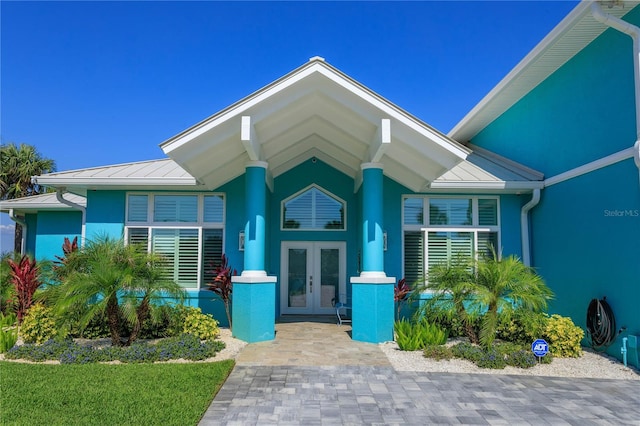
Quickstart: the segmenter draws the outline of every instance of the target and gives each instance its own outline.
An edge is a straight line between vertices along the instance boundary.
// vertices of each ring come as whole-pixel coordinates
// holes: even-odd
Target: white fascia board
[[[470,152],[467,148],[454,141],[449,140],[439,133],[425,124],[420,122],[415,118],[409,115],[398,107],[386,100],[380,97],[353,80],[342,74],[338,74],[334,71],[322,66],[318,71],[323,75],[342,87],[364,100],[390,117],[395,119],[406,126],[450,152],[460,159],[465,159]]]
[[[467,182],[463,181],[449,182],[442,182],[434,181],[429,185],[429,189],[442,189],[461,190],[465,189],[472,190],[525,190],[540,189],[544,187],[544,183],[541,181],[508,181],[486,182]]]
[[[583,165],[559,174],[548,178],[544,180],[544,186],[547,187],[594,171],[614,164],[627,159],[634,158],[634,148],[631,147]]]
[[[38,184],[48,186],[58,187],[67,186],[140,186],[148,185],[157,186],[197,186],[198,182],[193,178],[136,178],[138,179],[105,177],[101,178],[76,178],[74,179],[62,177],[56,177],[38,176]]]
[[[181,147],[193,139],[205,133],[230,119],[246,111],[261,102],[312,74],[319,65],[315,63],[310,66],[306,65],[301,69],[294,71],[242,100],[230,106],[211,117],[186,130],[180,134],[164,142],[160,146],[166,155]]]
[[[464,131],[466,127],[473,123],[477,115],[486,108],[504,91],[522,74],[559,39],[584,15],[590,12],[590,1],[582,1],[531,51],[465,116],[447,135],[456,140],[464,139],[468,140],[475,136],[476,131],[473,135],[461,135]]]

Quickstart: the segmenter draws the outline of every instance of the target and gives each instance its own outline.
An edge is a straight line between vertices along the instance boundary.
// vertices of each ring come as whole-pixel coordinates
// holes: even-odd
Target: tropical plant
[[[0,313],[6,314],[15,311],[16,293],[15,288],[11,281],[11,269],[7,260],[13,257],[17,259],[21,255],[10,252],[5,252],[0,259]]]
[[[41,303],[34,303],[27,311],[23,319],[20,329],[20,334],[25,343],[32,343],[41,344],[58,336],[58,330],[52,310]]]
[[[521,309],[536,312],[540,312],[546,309],[548,301],[553,298],[553,293],[546,285],[540,276],[531,268],[523,264],[520,259],[513,255],[500,259],[492,248],[493,256],[484,258],[478,262],[474,276],[473,296],[471,303],[486,311],[482,319],[480,334],[480,343],[486,347],[490,347],[495,338],[498,324],[498,311],[506,312]]]
[[[62,275],[65,270],[64,266],[68,263],[70,256],[78,250],[78,240],[76,236],[71,242],[68,237],[64,237],[64,241],[62,246],[63,256],[54,256],[57,260],[53,262],[53,270],[59,280],[64,278]]]
[[[208,288],[219,296],[222,301],[223,301],[229,325],[229,329],[232,329],[232,320],[230,308],[231,307],[232,285],[232,276],[237,275],[237,271],[229,266],[227,256],[223,253],[220,264],[215,267],[214,272],[215,277],[213,281],[207,284]]]
[[[549,352],[555,357],[580,357],[582,354],[582,349],[580,343],[584,336],[584,332],[580,327],[576,326],[570,318],[554,314],[548,319],[545,332],[545,336],[549,345]]]
[[[400,314],[403,304],[408,300],[411,290],[411,288],[406,283],[405,278],[402,278],[394,287],[394,301],[396,305],[396,320],[400,320]]]
[[[16,311],[18,322],[20,325],[23,317],[27,310],[33,303],[33,297],[36,290],[42,283],[40,276],[40,269],[35,259],[31,259],[28,255],[22,255],[18,261],[7,257],[6,261],[10,269],[9,274],[9,280],[15,289],[16,301]]]
[[[48,286],[47,292],[54,304],[57,312],[62,315],[66,312],[77,310],[77,306],[87,306],[80,319],[79,324],[81,329],[87,326],[92,318],[103,313],[106,315],[111,337],[112,345],[117,346],[121,345],[121,327],[126,321],[134,327],[127,344],[131,344],[137,337],[141,323],[148,317],[150,303],[164,295],[180,299],[184,297],[183,290],[173,282],[163,279],[161,261],[157,256],[146,252],[133,245],[125,245],[123,241],[107,237],[98,237],[70,255],[63,267],[65,280],[57,286]]]
[[[0,312],[0,353],[4,353],[13,347],[16,343],[18,339],[17,318],[14,313],[9,313],[5,315]]]
[[[441,345],[447,342],[448,335],[447,331],[434,324],[432,324],[423,319],[415,323],[405,319],[396,321],[394,326],[396,342],[400,350],[409,351],[419,350],[423,349],[429,345]]]
[[[471,343],[478,343],[478,337],[474,325],[474,321],[477,313],[469,312],[466,306],[476,292],[476,287],[474,282],[473,265],[470,259],[459,256],[448,263],[435,265],[429,271],[426,289],[433,292],[430,300],[422,306],[423,314],[444,322],[461,321],[463,326],[465,334]]]
[[[55,171],[55,161],[42,157],[35,147],[27,144],[20,144],[19,146],[14,143],[10,143],[0,146],[0,200],[14,199],[39,194],[44,190],[38,184],[33,182],[31,178],[33,176]],[[22,226],[16,222],[14,243],[15,251],[20,252],[21,248],[22,234]]]
[[[201,340],[214,340],[219,334],[218,321],[215,320],[212,315],[202,313],[201,309],[197,307],[184,307],[183,332],[184,333],[191,334],[197,337]]]

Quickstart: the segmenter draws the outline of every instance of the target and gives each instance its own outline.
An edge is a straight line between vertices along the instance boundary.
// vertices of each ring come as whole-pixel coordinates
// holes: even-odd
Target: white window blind
[[[411,284],[424,281],[425,274],[424,267],[424,243],[423,236],[421,231],[405,231],[404,236],[404,276],[407,283]]]
[[[203,229],[202,253],[203,275],[203,286],[205,286],[215,278],[214,269],[220,264],[223,251],[223,236],[222,229]]]
[[[433,198],[429,200],[429,214],[430,218],[429,223],[431,225],[451,225],[456,226],[463,225],[472,225],[472,199],[455,199]]]
[[[345,229],[344,222],[344,203],[330,196],[317,188],[313,187],[308,190],[298,195],[283,203],[282,225],[283,229],[300,229],[311,230],[334,229]]]
[[[194,195],[156,195],[154,198],[154,222],[197,222],[198,218],[198,196]]]
[[[224,201],[222,195],[214,195],[210,196],[204,196],[204,222],[211,223],[223,223]]]
[[[199,241],[197,229],[153,229],[152,234],[152,250],[164,257],[166,264],[166,273],[165,278],[172,280],[182,287],[187,288],[194,288],[198,287],[198,266],[199,268],[198,255]]]
[[[424,224],[424,198],[406,198],[404,201],[404,224],[409,225],[420,225]]]
[[[148,218],[148,195],[136,195],[130,194],[128,197],[128,207],[127,220],[130,222],[147,222]]]

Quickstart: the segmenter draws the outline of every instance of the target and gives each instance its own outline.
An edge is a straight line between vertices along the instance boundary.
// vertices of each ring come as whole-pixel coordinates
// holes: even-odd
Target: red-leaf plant
[[[225,254],[223,254],[219,265],[214,270],[215,277],[213,281],[207,284],[208,288],[219,296],[222,301],[223,301],[230,329],[232,329],[232,322],[230,310],[232,287],[232,276],[237,275],[237,271],[228,265],[228,259]]]
[[[72,242],[66,237],[64,238],[64,242],[62,246],[63,253],[63,257],[55,255],[57,261],[54,261],[53,269],[61,279],[64,272],[64,268],[67,264],[71,255],[78,250],[78,240],[77,235]]]
[[[400,312],[402,307],[402,303],[406,301],[411,291],[410,287],[406,283],[403,277],[397,284],[394,288],[394,300],[397,305],[397,309],[396,316],[399,320]]]
[[[16,290],[17,304],[16,310],[18,322],[20,325],[24,315],[33,302],[33,296],[36,290],[42,283],[40,279],[40,270],[35,259],[30,259],[28,255],[23,255],[17,263],[12,259],[6,259],[10,268],[10,281]]]

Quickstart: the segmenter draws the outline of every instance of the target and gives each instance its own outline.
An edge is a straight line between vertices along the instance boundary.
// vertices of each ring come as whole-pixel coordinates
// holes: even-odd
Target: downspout
[[[598,21],[609,27],[613,28],[630,36],[633,40],[634,82],[635,105],[636,113],[636,141],[633,147],[634,162],[639,170],[639,184],[640,182],[640,28],[628,22],[613,16],[604,12],[597,1],[591,4],[591,12],[593,17]]]
[[[86,207],[83,206],[63,198],[63,194],[66,188],[62,187],[56,190],[56,197],[59,202],[66,205],[81,211],[82,213],[82,217],[81,240],[81,247],[84,246],[86,230]]]
[[[529,211],[533,208],[540,202],[541,189],[534,189],[531,200],[521,208],[521,230],[522,252],[522,257],[523,263],[527,266],[531,266],[530,244],[529,233],[529,219],[528,215]]]
[[[19,217],[14,214],[14,209],[9,209],[9,216],[14,222],[18,224],[22,227],[21,246],[20,250],[20,254],[24,254],[25,252],[25,243],[27,230],[27,226],[26,221],[25,221]]]

